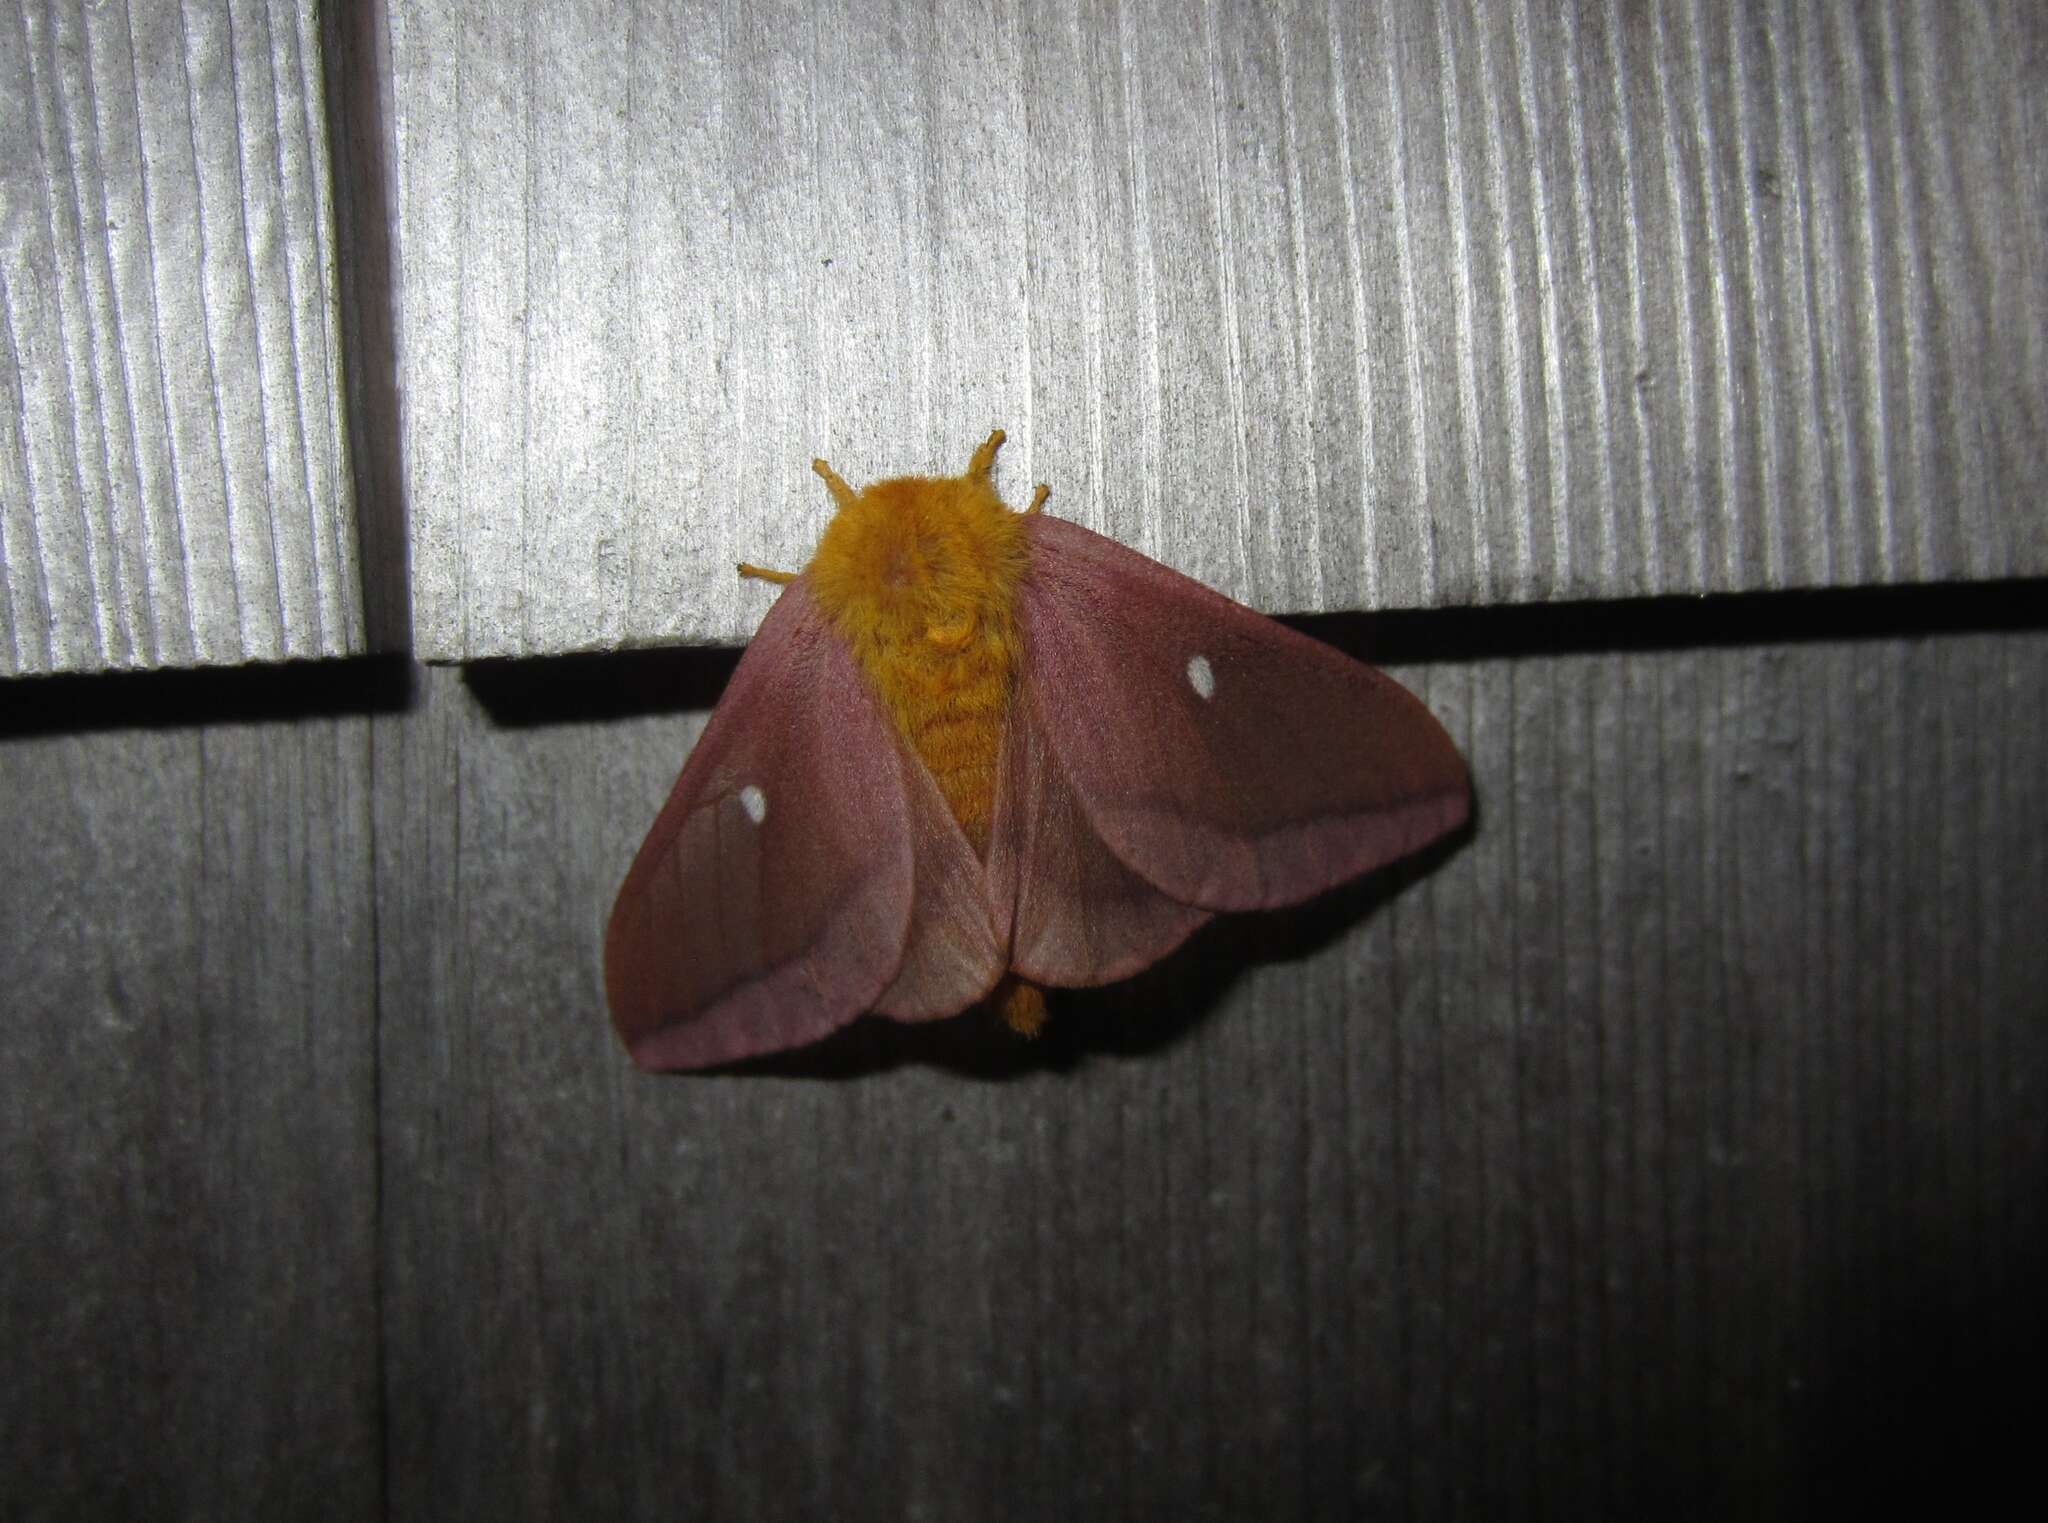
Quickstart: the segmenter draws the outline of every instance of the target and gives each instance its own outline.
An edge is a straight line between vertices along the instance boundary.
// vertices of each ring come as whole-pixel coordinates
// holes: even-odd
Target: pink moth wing
[[[1092,833],[1115,860],[1171,901],[1208,911],[1247,910],[1292,904],[1407,854],[1464,821],[1470,802],[1466,769],[1452,741],[1425,706],[1391,678],[1083,527],[1039,514],[1028,521],[1032,559],[1018,599],[1025,654],[1018,700]],[[1130,960],[1099,952],[1022,969],[1051,983],[1117,978]],[[1019,859],[1016,924],[1030,926],[1033,891],[1052,853],[1042,847]],[[1121,913],[1157,928],[1157,911]],[[1019,801],[998,795],[998,820]]]
[[[1065,700],[1038,689],[1027,679],[1020,682],[1006,732],[991,832],[989,880],[998,922],[1010,928],[1010,963],[1021,976],[1048,986],[1086,986],[1126,978],[1165,956],[1212,913],[1166,895],[1117,858],[1091,823],[1067,774],[1054,753],[1045,712]]]
[[[638,1063],[649,1068],[703,1067],[808,1043],[872,1008],[910,1019],[952,1014],[983,996],[1004,970],[981,886],[983,870],[924,768],[902,747],[854,662],[799,579],[787,587],[763,621],[623,882],[605,938],[605,984],[615,1023]]]

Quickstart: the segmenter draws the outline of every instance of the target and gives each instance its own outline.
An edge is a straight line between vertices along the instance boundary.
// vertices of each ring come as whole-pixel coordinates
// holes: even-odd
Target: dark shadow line
[[[1376,665],[1405,666],[1527,656],[1721,649],[2048,629],[2048,578],[1996,582],[1823,589],[1299,616],[1284,621]]]
[[[0,709],[0,740],[55,734],[180,728],[198,725],[290,722],[301,719],[400,712],[410,706],[416,667],[402,654],[233,667],[85,673],[15,680],[6,685]]]
[[[355,494],[359,566],[368,648],[374,652],[410,649],[409,541],[401,455],[395,271],[396,208],[392,199],[392,158],[386,0],[363,0],[359,3],[322,6],[323,78],[332,175],[343,394],[347,408],[346,435]]]
[[[494,722],[506,728],[620,720],[642,715],[710,710],[716,704],[741,655],[738,649],[723,647],[674,647],[534,658],[508,658],[470,663],[463,667],[463,680]]]
[[[1283,621],[1360,659],[1387,666],[1414,666],[1524,657],[1738,648],[1821,642],[1935,637],[1977,632],[2048,629],[2048,579],[2010,582],[1774,593],[1298,616]],[[673,648],[485,660],[464,667],[464,680],[497,725],[515,727],[626,719],[637,715],[706,710],[714,706],[739,657],[733,648]]]

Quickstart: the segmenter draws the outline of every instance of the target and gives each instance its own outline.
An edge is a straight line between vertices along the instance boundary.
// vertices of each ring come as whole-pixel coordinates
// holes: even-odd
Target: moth
[[[994,431],[959,476],[888,478],[856,492],[822,460],[813,462],[837,508],[802,574],[739,566],[740,573],[783,584],[624,879],[604,938],[604,976],[616,1029],[646,1069],[704,1068],[807,1043],[869,1011],[908,1022],[942,1018],[989,1000],[1016,1031],[1035,1035],[1046,1017],[1044,989],[1119,981],[1163,957],[1215,913],[1287,906],[1416,850],[1466,819],[1470,787],[1459,751],[1426,707],[1391,678],[1102,536],[1043,512],[1044,484],[1021,513],[1004,506],[991,479],[1003,431]]]

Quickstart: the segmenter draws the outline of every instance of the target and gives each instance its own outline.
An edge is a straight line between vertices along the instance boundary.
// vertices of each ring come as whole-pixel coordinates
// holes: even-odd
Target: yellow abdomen
[[[935,780],[950,809],[980,855],[986,852],[1001,741],[1013,684],[1011,648],[1006,635],[964,615],[952,625],[938,625],[923,638],[902,644],[886,643],[864,664],[881,692],[900,730]]]

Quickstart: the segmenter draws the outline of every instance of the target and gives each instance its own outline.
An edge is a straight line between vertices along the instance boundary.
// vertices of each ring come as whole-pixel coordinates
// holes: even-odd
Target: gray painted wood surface
[[[1268,610],[1384,608],[2048,573],[2048,516],[2007,510],[2048,468],[2048,12],[2030,0],[1807,6],[1780,0],[1359,5],[1111,4],[547,4],[482,10],[445,0],[390,0],[398,352],[417,649],[429,660],[745,638],[766,605],[732,563],[802,564],[828,509],[807,465],[822,453],[850,479],[958,468],[991,425],[1013,434],[1002,477],[1014,498],[1047,479],[1059,510]]]
[[[317,6],[310,0],[130,0],[109,4],[18,2],[0,6],[0,504],[0,675],[272,660],[357,653],[366,647],[353,489],[344,432],[334,230]]]
[[[0,1511],[12,1518],[370,1518],[380,1497],[375,948],[371,877],[371,737],[366,719],[308,713],[306,699],[338,696],[318,679],[283,671],[223,688],[224,673],[38,682],[17,687],[0,739],[0,1083],[0,1340],[11,1373],[0,1385]]]
[[[1292,915],[1231,922],[1137,985],[1073,1001],[1037,1047],[977,1023],[867,1028],[780,1071],[661,1080],[632,1071],[601,1013],[596,948],[609,897],[731,661],[709,652],[420,672],[410,696],[358,662],[307,682],[245,674],[36,685],[1,741],[0,1052],[0,1347],[0,1487],[12,1516],[952,1518],[1810,1516],[1881,1500],[1964,1512],[2033,1471],[2048,1264],[2048,637],[2037,629],[1913,635],[1917,595],[1879,604],[1905,633],[1789,639],[1860,604],[1417,616],[1392,647],[1474,762],[1477,828],[1448,851]]]

